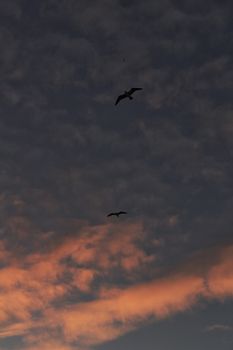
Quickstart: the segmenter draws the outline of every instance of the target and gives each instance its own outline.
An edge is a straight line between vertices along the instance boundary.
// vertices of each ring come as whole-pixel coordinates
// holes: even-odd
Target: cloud
[[[26,322],[20,322],[18,323],[13,323],[12,325],[8,325],[4,327],[4,325],[1,329],[0,334],[0,338],[2,338],[9,337],[13,335],[15,336],[19,335],[23,335],[29,331],[31,327],[31,324]]]
[[[9,18],[13,18],[17,20],[19,20],[20,19],[22,14],[22,10],[20,1],[16,0],[15,0],[10,3],[2,1],[0,6],[1,10],[1,14]]]
[[[233,73],[231,62],[230,5],[206,4],[202,1],[121,1],[100,0],[94,4],[90,1],[41,1],[26,8],[20,0],[10,3],[2,0],[0,5],[1,19],[1,109],[0,147],[1,151],[0,196],[1,239],[0,244],[0,313],[1,337],[20,336],[26,349],[55,348],[64,350],[89,346],[116,338],[148,322],[182,312],[199,305],[199,301],[221,301],[232,297],[232,185],[232,89]],[[131,104],[125,104],[121,110],[113,108],[115,94],[133,84],[143,87],[143,94]],[[105,214],[119,205],[131,214],[122,221],[106,221]],[[203,251],[190,259],[186,258],[199,248]],[[215,245],[217,249],[209,249],[209,245]]]
[[[47,312],[47,317],[53,325],[57,323],[63,330],[65,338],[69,341],[81,340],[83,344],[90,345],[96,344],[113,339],[124,333],[136,328],[153,317],[158,319],[170,316],[175,313],[184,311],[193,307],[200,301],[204,299],[210,300],[213,298],[221,299],[223,297],[228,297],[232,295],[233,289],[231,289],[231,295],[227,281],[231,284],[233,277],[231,273],[231,268],[224,256],[227,252],[229,248],[222,248],[219,253],[220,257],[219,261],[209,261],[205,267],[207,276],[207,281],[212,281],[212,272],[222,266],[226,267],[222,275],[223,287],[219,292],[215,290],[212,283],[212,289],[207,287],[205,277],[193,268],[187,272],[185,266],[165,277],[148,283],[140,284],[121,290],[109,290],[109,295],[106,291],[102,299],[84,303],[61,310],[51,310]],[[192,263],[200,264],[205,255],[203,254],[200,260],[193,260]],[[230,259],[232,267],[232,254]]]
[[[21,336],[29,349],[37,349],[40,343],[49,346],[48,338],[58,337],[58,349],[70,349],[75,344],[83,348],[102,343],[116,338],[152,320],[169,317],[176,313],[185,311],[198,305],[201,300],[221,300],[233,296],[232,254],[233,250],[233,245],[219,247],[198,253],[188,260],[168,271],[160,271],[158,276],[149,277],[148,281],[143,281],[144,267],[151,269],[155,260],[144,252],[141,245],[146,238],[143,234],[142,225],[129,223],[116,225],[109,224],[91,227],[83,227],[78,236],[65,237],[45,252],[28,254],[22,260],[14,260],[13,266],[9,263],[0,270],[0,303],[1,307],[0,320],[2,330],[0,334],[2,338],[16,335]],[[125,284],[120,285],[117,281],[117,272],[121,271],[121,278],[125,277]],[[141,248],[136,247],[139,239]]]
[[[126,279],[129,278],[129,272],[139,271],[153,259],[137,246],[137,242],[141,242],[144,236],[141,224],[129,224],[124,225],[120,224],[116,225],[109,224],[96,227],[86,227],[84,226],[78,237],[71,236],[62,238],[61,241],[49,248],[47,252],[39,252],[28,254],[24,257],[21,255],[10,260],[5,259],[12,255],[7,250],[3,242],[1,243],[2,258],[6,265],[0,269],[0,302],[1,306],[0,319],[3,324],[11,321],[11,317],[24,322],[30,320],[32,314],[36,312],[43,312],[45,307],[47,307],[57,300],[67,298],[72,290],[81,293],[91,293],[95,295],[91,289],[92,282],[100,276],[110,276],[113,270],[119,270],[124,274]],[[5,332],[19,332],[19,326],[7,328]],[[23,329],[25,325],[20,325]],[[51,239],[49,235],[47,239]]]
[[[47,350],[53,349],[60,350],[69,350],[78,349],[77,347],[73,347],[63,343],[62,341],[57,341],[48,339],[46,340],[38,341],[38,338],[36,344],[34,344],[30,345],[30,341],[29,343],[26,347],[27,350],[42,350],[40,349]]]
[[[219,263],[212,267],[209,272],[208,277],[208,284],[210,292],[214,297],[215,295],[219,298],[223,297],[223,298],[228,296],[231,297],[233,296],[233,273],[232,268],[233,258],[232,260],[233,254],[233,247],[229,246],[222,251],[221,254]]]
[[[191,307],[196,303],[199,296],[203,293],[204,289],[203,281],[200,277],[190,276],[177,276],[137,286],[120,291],[113,297],[86,303],[82,303],[76,307],[68,308],[59,312],[47,312],[46,315],[52,324],[57,323],[62,329],[67,340],[72,341],[81,339],[84,344],[90,345],[113,339],[126,332],[137,327],[142,323],[147,321],[151,317],[161,318],[169,316],[174,313],[183,311]]]
[[[231,332],[233,331],[233,327],[228,325],[220,324],[215,324],[208,326],[205,331],[209,332],[213,332],[217,331],[222,332],[226,332],[230,331]]]

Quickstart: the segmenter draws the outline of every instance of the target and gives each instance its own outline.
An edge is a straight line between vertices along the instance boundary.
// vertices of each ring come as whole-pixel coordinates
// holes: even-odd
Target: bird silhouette
[[[125,91],[124,94],[119,95],[115,103],[116,106],[121,100],[125,98],[129,98],[131,100],[133,99],[132,95],[135,91],[142,90],[142,88],[131,88],[129,91]]]
[[[113,212],[107,215],[107,217],[113,216],[117,216],[115,217],[119,218],[119,216],[123,214],[127,214],[128,213],[124,211],[120,211],[118,212]]]

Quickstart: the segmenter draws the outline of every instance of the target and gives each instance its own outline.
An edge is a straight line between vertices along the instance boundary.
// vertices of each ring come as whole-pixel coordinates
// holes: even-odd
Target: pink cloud
[[[208,276],[208,284],[210,293],[218,298],[233,297],[233,246],[227,246],[221,253],[219,262],[210,269]]]
[[[45,253],[36,252],[19,259],[8,260],[11,255],[2,243],[0,247],[3,259],[7,259],[7,265],[0,270],[0,322],[1,328],[0,337],[15,335],[22,335],[28,350],[46,349],[52,347],[61,350],[71,350],[73,342],[78,342],[81,348],[108,341],[138,327],[152,318],[158,319],[166,317],[178,312],[182,312],[197,305],[200,299],[221,299],[233,296],[233,249],[232,245],[204,251],[159,278],[155,277],[147,282],[141,283],[144,271],[142,267],[150,268],[151,264],[156,262],[156,256],[146,254],[141,245],[146,238],[141,223],[113,224],[90,227],[86,226],[82,228],[77,236],[67,237],[62,241],[58,242]],[[127,279],[131,285],[121,289],[114,281],[112,273],[116,268],[126,278],[136,272],[138,279]],[[82,293],[92,294],[94,300],[84,302],[79,298]],[[71,305],[70,292],[77,296]],[[57,333],[61,334],[59,340],[54,341]],[[103,276],[105,283],[100,283]]]
[[[89,269],[82,268],[78,269],[74,269],[73,272],[73,285],[75,285],[80,291],[85,292],[90,292],[91,286],[91,284],[95,277],[97,273],[95,270]]]
[[[144,321],[146,321],[150,316],[154,316],[158,318],[170,316],[173,313],[183,311],[195,304],[200,296],[204,293],[204,282],[201,277],[176,275],[156,281],[131,287],[124,290],[116,290],[112,295],[110,294],[105,298],[86,303],[80,303],[75,306],[65,308],[61,310],[50,310],[45,314],[50,323],[63,329],[64,336],[68,341],[72,341],[81,339],[85,345],[90,345],[113,339],[138,326]]]

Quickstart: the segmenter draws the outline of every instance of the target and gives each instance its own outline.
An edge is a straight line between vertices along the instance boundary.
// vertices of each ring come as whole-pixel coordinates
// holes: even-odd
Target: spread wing
[[[126,214],[128,213],[124,211],[121,211],[117,214],[121,215],[119,214]]]
[[[129,94],[133,94],[135,91],[142,90],[142,88],[132,88],[129,90]]]
[[[111,213],[106,216],[108,217],[113,216],[117,214],[115,213]]]
[[[120,95],[119,95],[115,103],[116,106],[120,101],[126,97],[126,95],[124,94]]]

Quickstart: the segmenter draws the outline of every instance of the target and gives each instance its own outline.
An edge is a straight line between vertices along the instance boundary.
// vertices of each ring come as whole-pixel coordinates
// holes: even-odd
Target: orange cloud
[[[214,290],[210,293],[206,285],[205,276],[199,273],[195,272],[195,264],[192,272],[189,271],[183,272],[181,268],[170,275],[154,281],[130,287],[123,290],[115,290],[112,294],[110,289],[109,293],[101,294],[103,298],[90,302],[82,303],[58,310],[51,309],[46,313],[46,317],[53,326],[63,329],[65,339],[69,342],[76,340],[81,340],[86,345],[91,345],[96,344],[113,339],[138,326],[147,320],[152,316],[158,318],[167,317],[174,313],[184,311],[195,305],[200,298],[225,297],[229,296],[229,289],[233,292],[232,282],[233,278],[232,274],[228,274],[228,267],[232,267],[233,257],[231,253],[233,247],[220,250],[220,255],[218,263],[214,262],[215,266],[207,266],[207,280],[214,284],[212,272],[219,271],[217,283],[221,283],[221,273],[223,268],[226,273],[222,276],[223,285],[220,291]]]
[[[12,334],[15,335],[13,336],[20,335],[24,334],[28,332],[31,326],[31,325],[26,322],[20,322],[18,323],[14,323],[10,325],[4,326],[6,327],[1,327],[0,334],[0,338],[8,337],[12,335]]]
[[[124,258],[131,259],[134,253],[137,256],[136,261],[129,269],[137,269],[140,263],[147,258],[146,254],[136,246],[136,241],[142,231],[142,226],[137,224],[130,224],[126,225],[116,225],[116,228],[111,225],[106,225],[95,227],[84,227],[77,237],[71,237],[62,241],[47,253],[35,253],[20,259],[15,258],[0,270],[0,322],[8,322],[12,317],[22,321],[29,320],[34,311],[42,311],[59,298],[63,298],[68,297],[71,290],[75,288],[83,292],[90,292],[92,283],[96,277],[101,273],[110,273],[111,267],[116,265],[120,265],[128,271],[129,267],[125,267],[119,261]],[[9,258],[11,254],[5,248],[2,242],[0,246],[2,254],[2,258]],[[73,265],[82,265],[82,268],[69,266],[65,261],[68,257],[73,261]],[[16,328],[12,327],[8,332],[16,332]],[[127,239],[122,237],[127,235]]]
[[[30,346],[24,347],[28,350],[52,350],[50,349],[57,350],[74,350],[72,349],[78,350],[78,348],[76,346],[75,348],[66,344],[64,344],[61,340],[60,342],[55,340],[48,339],[43,341],[38,341],[38,338],[36,341],[36,344],[28,345]]]
[[[89,292],[91,287],[91,284],[95,277],[97,273],[95,270],[82,268],[81,269],[77,269],[73,270],[73,285],[75,285],[80,291],[85,292]]]
[[[233,246],[230,246],[221,251],[220,257],[220,261],[210,269],[208,276],[208,284],[210,293],[218,298],[222,298],[229,297],[233,296]]]
[[[0,247],[3,259],[7,258],[7,265],[0,270],[0,322],[1,328],[0,337],[15,335],[22,335],[29,350],[53,348],[60,350],[71,350],[73,342],[78,342],[80,348],[97,344],[113,339],[139,326],[153,317],[159,319],[175,313],[184,311],[196,305],[200,299],[220,299],[233,296],[233,245],[203,252],[163,276],[141,284],[134,279],[134,284],[121,289],[114,281],[112,273],[116,268],[126,278],[136,271],[141,282],[144,271],[142,267],[148,266],[157,259],[155,255],[147,255],[140,244],[145,239],[142,224],[115,224],[114,226],[110,224],[92,227],[84,226],[77,236],[67,237],[45,253],[38,252],[24,257],[19,261],[15,258],[11,265],[9,260],[10,254],[1,242]],[[84,294],[92,294],[92,301],[83,302],[80,296]],[[58,333],[60,336],[59,341],[54,342]],[[76,297],[71,303],[70,294]],[[107,283],[103,284],[99,281],[103,278]],[[132,283],[131,279],[127,281]]]
[[[68,341],[72,341],[80,339],[87,345],[95,344],[115,338],[121,334],[137,326],[151,316],[154,316],[159,318],[168,316],[172,313],[185,310],[193,305],[204,292],[204,282],[201,277],[193,276],[176,276],[171,276],[171,277],[121,290],[116,291],[112,297],[101,299],[86,303],[81,303],[76,306],[68,307],[61,310],[50,310],[46,313],[46,317],[53,326],[61,327],[64,332],[64,336]]]

